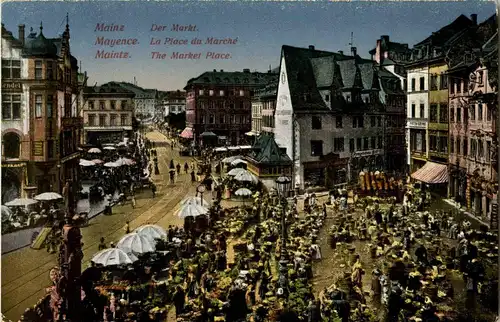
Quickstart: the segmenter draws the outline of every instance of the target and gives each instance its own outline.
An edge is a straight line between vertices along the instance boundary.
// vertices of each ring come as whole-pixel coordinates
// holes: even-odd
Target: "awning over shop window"
[[[432,162],[427,162],[424,166],[415,172],[411,176],[412,178],[425,183],[432,184],[447,183],[449,178],[447,166],[445,165]]]
[[[187,127],[181,132],[180,136],[183,138],[188,139],[192,139],[194,135],[193,130],[192,128]]]

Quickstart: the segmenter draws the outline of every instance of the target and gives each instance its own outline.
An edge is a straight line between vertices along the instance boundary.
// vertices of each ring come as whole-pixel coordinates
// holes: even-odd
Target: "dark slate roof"
[[[266,134],[262,134],[257,137],[255,142],[252,148],[252,153],[250,154],[250,158],[258,163],[263,164],[291,164],[291,160],[284,150],[280,148],[274,139],[273,135]]]
[[[254,95],[257,99],[261,99],[268,98],[276,97],[278,88],[278,79],[276,79],[276,80],[272,82],[264,87],[255,90]]]
[[[312,58],[310,60],[316,80],[317,87],[327,87],[332,86],[334,80],[334,76],[336,68],[336,64],[334,56],[328,56],[324,57]],[[340,76],[339,74],[335,76]]]
[[[451,38],[457,33],[469,27],[474,26],[474,22],[464,15],[461,15],[451,23],[443,27],[433,34],[422,41],[413,46],[418,47],[425,45],[432,44],[432,46],[443,46]]]
[[[484,53],[490,54],[491,53],[495,53],[498,49],[498,31],[484,44],[482,49]]]
[[[134,96],[134,92],[126,89],[118,85],[114,82],[110,82],[99,86],[89,87],[85,87],[84,89],[84,93],[87,94],[123,94],[127,96]]]
[[[115,85],[123,88],[136,94],[136,98],[147,99],[152,99],[156,98],[157,93],[157,89],[145,89],[136,85],[126,82],[109,82],[115,84],[117,84]]]
[[[44,36],[42,31],[43,27],[40,27],[40,32],[36,38],[32,37],[27,38],[25,42],[24,51],[26,55],[33,56],[50,57],[54,57],[58,55],[58,49],[54,44],[52,40],[48,39]]]
[[[10,41],[14,47],[22,47],[22,44],[18,39],[13,36],[12,32],[8,31],[5,27],[3,23],[1,25],[1,32],[2,38],[4,38]]]
[[[276,73],[270,72],[266,73],[258,72],[250,72],[249,70],[243,71],[232,71],[234,72],[217,71],[215,70],[210,72],[205,72],[197,77],[192,78],[188,81],[186,86],[197,84],[198,85],[228,85],[226,86],[243,85],[257,87],[268,84],[272,79],[276,77]]]
[[[407,44],[395,42],[388,41],[390,42],[385,42],[381,45],[383,50],[386,51],[390,51],[402,53],[406,53],[412,49],[409,49],[408,44]],[[368,52],[370,53],[368,54],[374,55],[376,52],[376,48],[374,48]]]

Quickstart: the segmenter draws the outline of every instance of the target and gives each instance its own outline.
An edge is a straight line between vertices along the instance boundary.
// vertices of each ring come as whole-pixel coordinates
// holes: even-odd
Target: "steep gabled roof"
[[[253,151],[249,157],[259,163],[268,164],[276,164],[291,163],[292,162],[289,156],[278,145],[274,139],[273,135],[262,134],[257,137],[252,149]]]
[[[451,23],[443,27],[433,34],[422,41],[413,46],[418,47],[429,44],[433,46],[443,46],[451,38],[456,34],[461,31],[470,27],[474,26],[474,22],[464,15],[462,14],[456,19]]]

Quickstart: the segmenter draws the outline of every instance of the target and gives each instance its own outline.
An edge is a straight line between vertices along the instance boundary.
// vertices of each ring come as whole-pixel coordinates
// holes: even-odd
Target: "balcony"
[[[429,156],[431,157],[447,159],[448,158],[448,154],[447,152],[437,151],[430,150],[429,152]]]
[[[431,130],[444,131],[448,131],[448,123],[441,123],[433,122],[429,122],[428,125],[428,129]]]

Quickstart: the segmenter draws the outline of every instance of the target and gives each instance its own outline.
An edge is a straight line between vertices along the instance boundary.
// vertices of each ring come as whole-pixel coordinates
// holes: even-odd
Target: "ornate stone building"
[[[31,28],[30,33],[25,37],[25,26],[20,24],[17,38],[2,25],[2,171],[2,203],[28,194],[55,191],[61,193],[66,181],[71,180],[75,185],[79,178],[79,153],[78,148],[83,123],[78,111],[80,103],[79,97],[80,87],[77,60],[71,55],[69,23],[61,36],[56,38],[46,38],[41,24],[38,33]]]

